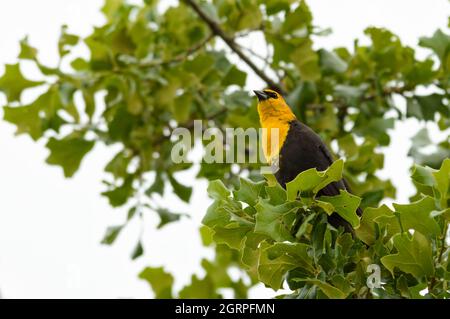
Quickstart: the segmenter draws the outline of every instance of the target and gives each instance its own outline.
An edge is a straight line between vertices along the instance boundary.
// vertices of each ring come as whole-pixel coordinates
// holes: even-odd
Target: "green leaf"
[[[50,138],[46,146],[50,150],[50,154],[46,160],[47,163],[51,165],[58,165],[62,167],[64,172],[64,177],[71,177],[78,170],[84,156],[90,151],[91,151],[96,142],[92,141],[86,141],[83,137],[76,133],[74,133],[59,140],[53,137]]]
[[[138,117],[133,115],[128,111],[126,102],[122,100],[122,101],[116,104],[108,113],[108,122],[109,134],[112,139],[126,141],[130,139],[133,127],[135,126],[138,119]]]
[[[210,228],[206,226],[201,226],[200,229],[200,234],[202,242],[202,244],[206,247],[210,246],[213,242],[213,237],[214,231]]]
[[[207,274],[210,280],[216,288],[222,287],[231,288],[233,282],[227,272],[227,266],[228,266],[227,262],[219,258],[223,257],[221,256],[212,262],[206,259],[202,259],[201,265]],[[219,254],[220,256],[220,252],[216,252]]]
[[[238,90],[224,96],[224,103],[227,109],[235,111],[241,111],[241,113],[243,109],[248,109],[252,107],[253,99],[249,95],[247,91]],[[253,118],[248,119],[248,115],[239,117],[236,113],[232,115],[239,120],[239,126],[245,129],[252,126],[255,123]]]
[[[118,9],[120,9],[124,2],[123,0],[105,0],[103,7],[101,9],[102,13],[109,19],[111,19],[117,14],[121,11]]]
[[[449,207],[450,191],[450,159],[448,158],[443,161],[440,169],[432,173],[434,178],[436,182],[436,188],[440,194],[439,196],[440,204],[442,209]]]
[[[144,280],[148,282],[155,294],[155,299],[169,299],[173,298],[172,292],[172,288],[174,281],[173,276],[169,273],[165,271],[162,267],[155,268],[147,267],[139,274],[139,278]]]
[[[302,222],[302,223],[297,231],[295,235],[296,238],[299,239],[301,238],[303,234],[305,234],[306,231],[308,227],[310,221],[311,221],[317,216],[314,214],[309,214]]]
[[[450,36],[446,34],[439,29],[430,37],[424,37],[420,38],[419,45],[423,47],[429,48],[433,50],[441,61],[441,65],[447,63],[447,58],[450,52]]]
[[[317,53],[313,49],[311,40],[307,39],[301,44],[291,53],[290,58],[291,60],[297,68],[301,76],[303,81],[314,81],[318,80],[321,76],[319,65],[319,58]]]
[[[318,200],[316,199],[313,204],[314,204],[314,206],[320,207],[326,214],[331,215],[335,210],[334,206],[332,204],[325,201]]]
[[[382,263],[391,273],[394,277],[394,269],[397,268],[406,273],[408,273],[418,278],[425,276],[429,276],[433,275],[434,271],[432,255],[431,244],[426,237],[416,230],[410,240],[408,233],[398,234],[393,237],[393,241],[394,245],[397,250],[397,254],[392,254],[381,258]]]
[[[416,163],[429,166],[436,169],[440,167],[444,159],[450,157],[450,150],[448,146],[445,146],[445,143],[435,145],[435,150],[431,154],[427,151],[422,150],[427,146],[434,144],[431,140],[429,136],[428,132],[426,128],[419,131],[412,139],[412,145],[408,153],[408,156],[412,156]]]
[[[194,59],[185,61],[184,65],[184,69],[189,72],[190,72],[200,79],[204,77],[211,69],[213,66],[215,61],[214,57],[210,54],[203,53],[205,54],[200,54],[195,57]]]
[[[127,173],[128,166],[131,160],[131,157],[127,156],[126,152],[124,151],[120,151],[120,152],[116,154],[112,160],[106,165],[105,170],[105,171],[110,173],[116,178],[124,177],[128,174]]]
[[[342,97],[351,102],[352,101],[356,101],[360,99],[364,93],[366,88],[364,85],[357,86],[353,86],[340,84],[335,86],[334,90],[336,95],[340,97]]]
[[[245,237],[241,249],[241,261],[246,268],[249,273],[253,276],[258,276],[257,268],[258,266],[260,255],[261,250],[260,249],[260,244],[265,240],[269,239],[267,236],[253,232],[249,232]]]
[[[175,98],[173,104],[173,115],[175,120],[179,123],[184,123],[188,121],[192,106],[193,106],[193,98],[191,94],[189,93],[185,93]]]
[[[230,196],[230,192],[225,186],[222,181],[218,180],[214,180],[209,183],[207,191],[209,196],[213,198],[218,200],[222,199],[226,199]]]
[[[300,206],[299,202],[290,202],[277,206],[271,205],[268,200],[261,199],[255,207],[257,211],[256,218],[255,232],[267,235],[277,241],[293,241],[294,238],[291,231],[297,212]]]
[[[390,136],[389,138],[388,130],[394,128],[395,120],[394,118],[373,118],[356,130],[356,133],[361,134],[365,136],[370,136],[377,140],[380,145],[385,146],[389,145],[390,141]]]
[[[305,31],[311,26],[312,20],[312,14],[306,2],[307,1],[301,1],[298,6],[295,10],[287,14],[282,26],[282,31],[286,33],[293,33],[298,34],[298,31]]]
[[[171,185],[175,194],[183,201],[188,203],[192,194],[192,187],[189,187],[184,185],[180,183],[170,174],[168,176]]]
[[[102,195],[108,198],[110,205],[114,207],[118,207],[124,205],[128,200],[134,193],[134,190],[132,186],[133,178],[132,176],[128,176],[123,182],[121,185],[110,190],[103,192]]]
[[[334,162],[326,171],[318,172],[315,168],[309,169],[300,173],[295,179],[290,182],[286,183],[287,197],[288,200],[295,200],[300,192],[301,198],[303,193],[307,195],[311,193],[313,196],[319,192],[324,187],[333,182],[339,181],[342,177],[342,172],[344,163],[341,159]]]
[[[78,43],[79,39],[79,37],[75,35],[67,33],[67,25],[63,25],[61,28],[61,33],[58,44],[58,50],[61,58],[70,52],[70,48]]]
[[[420,283],[412,287],[408,287],[412,299],[422,299],[427,298],[425,294],[425,296],[419,293],[426,289],[428,288],[428,287],[427,283],[423,282],[425,283]]]
[[[16,135],[28,133],[33,140],[37,140],[42,136],[43,132],[42,128],[43,124],[39,114],[41,110],[41,105],[33,103],[25,106],[13,107],[7,106],[3,107],[4,113],[4,120],[16,125],[17,127]]]
[[[292,279],[293,281],[297,281],[306,282],[313,285],[317,286],[328,298],[333,299],[345,299],[348,295],[350,293],[345,293],[332,285],[324,281],[317,279],[312,278],[308,278],[306,279]]]
[[[15,64],[5,64],[5,71],[3,75],[0,79],[0,90],[6,95],[8,102],[20,101],[21,94],[23,90],[33,87],[38,86],[43,84],[45,82],[39,81],[32,81],[25,78],[20,71],[20,67],[19,63]]]
[[[71,83],[66,82],[60,84],[56,87],[56,91],[59,102],[63,105],[64,109],[72,119],[75,123],[80,123],[80,113],[75,103],[74,96],[76,91],[76,87]]]
[[[26,37],[20,41],[20,52],[18,58],[21,59],[32,60],[36,60],[37,56],[37,50],[28,43],[28,37]]]
[[[131,255],[131,259],[134,260],[138,258],[143,255],[144,251],[141,241],[138,241],[138,242]]]
[[[402,297],[409,299],[411,298],[411,294],[408,287],[408,283],[405,275],[401,274],[403,275],[400,275],[396,283],[396,288],[399,290]]]
[[[127,213],[127,221],[131,220],[135,215],[137,211],[138,207],[134,206],[130,208]]]
[[[433,198],[427,196],[422,199],[413,203],[409,204],[399,205],[401,204],[393,204],[396,212],[399,213],[401,222],[404,230],[413,229],[418,231],[427,236],[440,234],[440,228],[436,221],[431,217],[431,212],[435,210],[435,202]]]
[[[101,242],[102,244],[111,245],[116,239],[120,233],[123,228],[123,225],[118,225],[120,226],[116,226],[108,227],[108,228]]]
[[[348,278],[343,277],[345,276],[339,275],[335,275],[331,280],[331,282],[335,288],[336,288],[343,292],[346,296],[347,297],[350,293],[355,291],[355,288],[352,287],[353,282]],[[351,237],[350,233],[349,235],[348,233],[349,237]]]
[[[153,193],[157,193],[161,195],[161,197],[164,193],[164,181],[162,177],[162,174],[157,172],[155,176],[155,178],[152,185],[146,190],[145,194],[150,197]]]
[[[416,186],[418,196],[421,197],[420,194],[430,196],[439,196],[439,195],[434,188],[435,186],[435,180],[433,174],[435,170],[429,167],[425,166],[421,166],[416,164],[413,168],[411,177],[415,186]]]
[[[289,11],[290,7],[291,3],[292,5],[293,0],[270,0],[262,2],[264,3],[266,7],[266,11],[268,15],[273,15],[281,11]]]
[[[238,190],[233,192],[234,197],[236,200],[244,202],[252,206],[255,206],[259,198],[261,192],[264,192],[265,181],[257,182],[256,183],[244,178],[240,178],[240,185]]]
[[[431,144],[432,142],[430,139],[427,128],[422,128],[422,129],[418,131],[412,139],[413,145],[419,147],[424,147]]]
[[[409,98],[408,100],[407,98],[407,109],[406,116],[409,117],[414,117],[421,120],[425,118],[422,110],[422,106],[419,104],[417,100],[413,98]],[[434,116],[434,111],[433,114]]]
[[[448,109],[443,102],[443,96],[435,93],[430,95],[424,96],[415,96],[413,100],[409,99],[407,106],[407,116],[413,116],[417,118],[429,121],[433,121],[435,117],[435,113],[439,111],[443,113],[448,113]]]
[[[222,85],[227,86],[235,84],[241,87],[245,86],[247,74],[244,72],[238,69],[236,66],[232,66],[226,74],[222,80]]]
[[[450,222],[450,208],[445,209],[440,211],[433,211],[431,214],[431,215],[433,218],[438,216],[442,216],[448,222]]]
[[[89,68],[89,64],[88,63],[85,59],[79,57],[75,59],[70,64],[73,69],[77,71],[85,70]]]
[[[418,183],[428,186],[429,186],[433,187],[435,182],[433,175],[433,172],[435,172],[435,170],[431,168],[418,165],[414,165],[413,168],[411,178]]]
[[[96,107],[94,94],[96,93],[91,91],[90,91],[86,89],[82,91],[82,95],[84,100],[86,116],[87,114],[90,119],[93,117]],[[130,105],[133,103],[129,100],[128,106],[130,109]]]
[[[222,202],[218,200],[216,200],[209,206],[205,215],[203,218],[202,223],[203,224],[211,228],[213,228],[217,226],[221,226],[223,227],[229,223],[230,219],[230,215],[229,211],[228,211],[222,207]]]
[[[179,293],[179,298],[184,299],[213,299],[220,298],[220,296],[215,290],[214,284],[211,279],[207,276],[203,279],[199,279],[196,275],[193,275],[191,279],[191,283],[183,288]]]
[[[220,6],[222,10],[219,11],[219,15],[226,15],[226,19],[227,27],[235,31],[243,30],[248,29],[254,29],[259,28],[262,22],[262,15],[259,9],[256,1],[245,1],[241,2],[229,2],[226,6],[227,10],[225,9],[225,5]]]
[[[377,223],[377,219],[381,217],[387,217],[383,220],[389,219],[393,219],[393,222],[397,223],[397,219],[396,219],[393,211],[389,209],[385,204],[377,208],[369,207],[365,209],[362,215],[360,225],[355,231],[357,237],[367,244],[370,245],[374,244],[374,243],[377,238],[377,229],[376,225]]]
[[[224,227],[217,227],[213,230],[215,231],[213,237],[214,241],[218,244],[225,244],[231,248],[233,248],[237,250],[241,250],[242,243],[248,233],[253,229],[253,225],[248,225],[236,222],[232,222]]]
[[[338,73],[342,73],[346,71],[347,67],[347,63],[343,60],[335,53],[334,52],[323,49],[322,48],[319,52],[320,65],[323,72],[327,74]]]
[[[282,288],[283,281],[288,271],[297,268],[303,269],[306,273],[313,274],[314,272],[313,262],[308,253],[309,246],[301,243],[275,243],[274,245],[270,245],[266,242],[261,243],[261,253],[258,266],[259,279],[266,285],[275,290]]]
[[[58,114],[58,111],[64,107],[61,101],[60,96],[55,87],[51,87],[48,91],[44,93],[37,98],[29,105],[13,107],[9,106],[4,106],[4,119],[9,122],[14,123],[17,127],[17,134],[28,133],[33,140],[36,140],[40,138],[46,130],[50,129],[58,132],[60,128],[65,122]]]
[[[157,229],[160,229],[166,225],[173,222],[177,221],[182,217],[187,215],[181,214],[173,213],[168,210],[168,209],[163,208],[159,208],[156,210],[160,218],[160,222],[157,227]]]
[[[285,203],[287,199],[287,195],[285,189],[282,188],[280,184],[277,183],[273,186],[266,186],[265,188],[265,192],[267,193],[269,200],[270,204],[275,205],[279,205]]]
[[[286,101],[294,110],[299,109],[299,113],[300,119],[306,120],[306,108],[302,106],[309,104],[313,104],[318,96],[317,87],[313,82],[306,81],[302,81],[286,96]]]
[[[335,196],[321,196],[318,200],[332,204],[336,212],[343,218],[351,224],[353,228],[357,228],[360,224],[359,218],[356,212],[360,204],[361,200],[358,196],[353,195],[344,190],[340,190],[340,194]]]

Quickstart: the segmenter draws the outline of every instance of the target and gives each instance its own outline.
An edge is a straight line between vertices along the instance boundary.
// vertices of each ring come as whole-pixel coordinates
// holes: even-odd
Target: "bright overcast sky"
[[[162,265],[175,274],[177,288],[189,282],[190,274],[198,271],[201,256],[212,257],[211,252],[201,248],[197,228],[209,202],[206,196],[206,182],[196,182],[191,206],[183,205],[172,196],[166,196],[164,203],[179,211],[189,212],[193,217],[159,231],[149,230],[144,235],[146,255],[134,262],[128,258],[138,237],[139,224],[132,224],[111,248],[98,244],[107,226],[123,222],[124,210],[113,210],[99,194],[102,190],[103,167],[115,152],[100,145],[85,159],[79,172],[71,180],[64,179],[60,168],[44,164],[47,153],[43,142],[35,143],[27,136],[14,137],[14,127],[0,120],[0,291],[5,298],[83,298],[152,297],[151,293],[146,283],[137,279],[138,272],[148,265],[157,266]],[[319,40],[316,45],[331,48],[337,46],[352,46],[354,38],[361,38],[364,28],[371,25],[387,27],[400,36],[404,43],[415,47],[420,36],[429,36],[438,28],[446,28],[450,6],[448,0],[399,0],[395,1],[347,0],[309,0],[309,4],[313,12],[316,25],[333,28],[333,35]],[[56,44],[61,24],[67,24],[71,32],[81,35],[88,35],[94,25],[101,25],[104,20],[100,12],[102,0],[2,0],[0,6],[0,75],[5,63],[15,63],[20,39],[27,34],[32,45],[39,49],[39,57],[44,63],[55,64],[57,51]],[[387,148],[386,165],[383,176],[390,177],[399,188],[398,201],[405,201],[413,190],[408,181],[408,169],[412,162],[406,158],[410,138],[421,126],[412,119],[407,124],[397,125],[391,147]],[[269,297],[274,294],[268,289],[260,288],[253,291],[252,297]],[[261,85],[254,77],[249,76],[249,88]],[[158,220],[149,215],[146,221],[152,228]],[[26,68],[27,75],[34,77],[34,70]],[[185,180],[193,180],[193,174],[185,174]],[[0,95],[0,106],[5,103],[4,97]]]

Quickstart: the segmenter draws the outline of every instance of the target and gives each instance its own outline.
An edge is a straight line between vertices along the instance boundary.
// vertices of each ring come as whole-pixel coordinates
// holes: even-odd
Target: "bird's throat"
[[[280,106],[266,105],[263,102],[258,105],[258,111],[260,119],[260,123],[263,130],[262,133],[262,145],[265,156],[268,163],[272,164],[273,160],[278,156],[284,143],[290,127],[290,123],[297,118],[295,116],[287,105]]]

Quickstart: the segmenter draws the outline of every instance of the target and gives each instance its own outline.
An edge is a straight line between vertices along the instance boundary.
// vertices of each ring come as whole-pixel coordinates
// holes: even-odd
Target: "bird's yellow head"
[[[268,89],[260,91],[255,90],[254,92],[258,99],[258,111],[260,118],[261,123],[264,128],[264,122],[273,118],[283,121],[289,122],[295,119],[295,116],[290,108],[287,104],[282,96],[278,92]]]

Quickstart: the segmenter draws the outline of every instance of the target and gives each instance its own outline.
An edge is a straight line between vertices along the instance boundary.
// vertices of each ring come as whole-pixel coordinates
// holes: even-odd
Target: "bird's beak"
[[[268,99],[269,97],[265,92],[257,90],[252,91],[254,92],[257,97],[259,101],[263,101]]]

